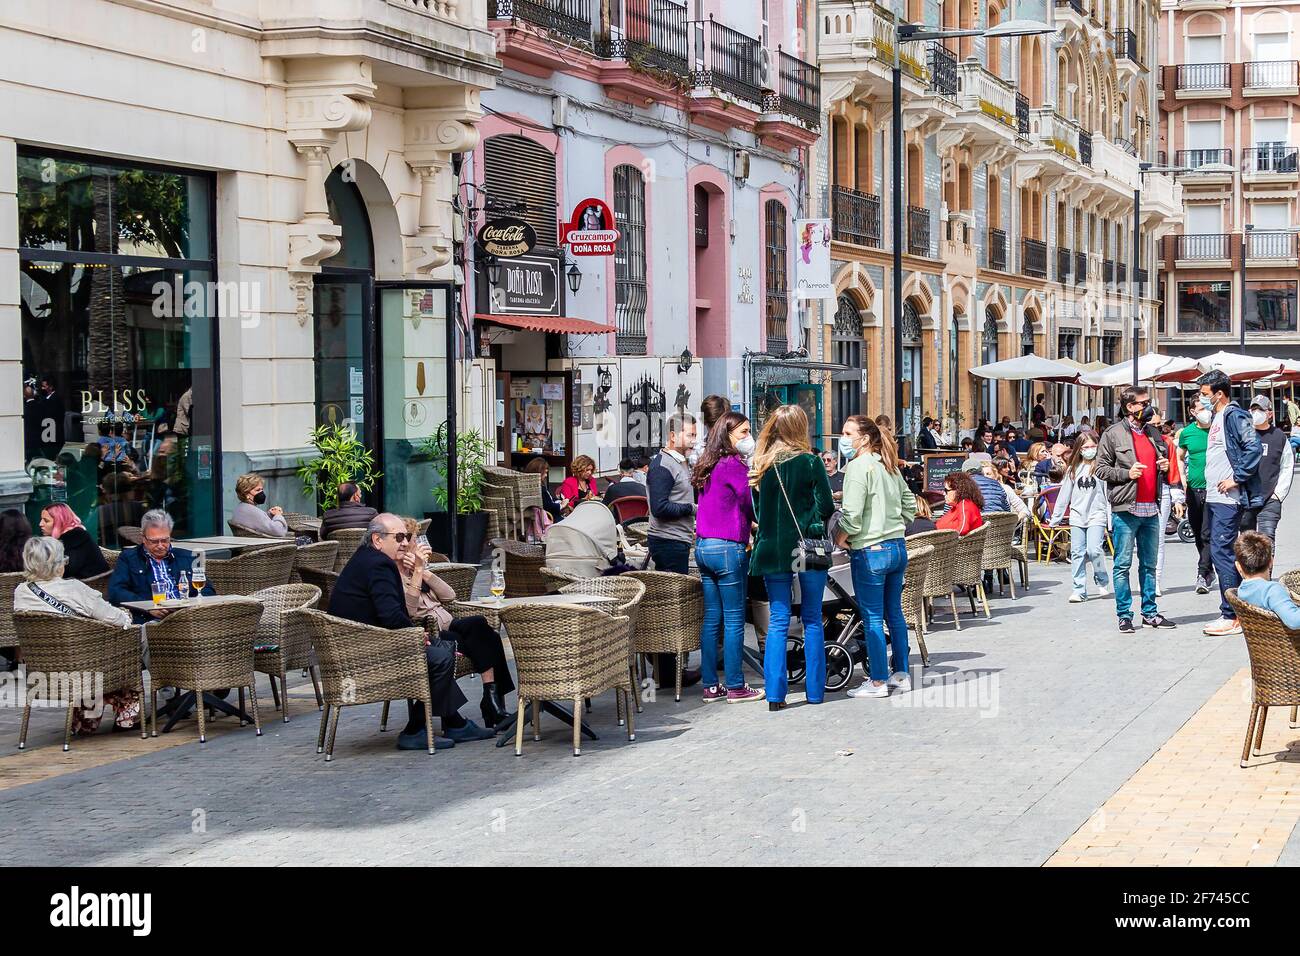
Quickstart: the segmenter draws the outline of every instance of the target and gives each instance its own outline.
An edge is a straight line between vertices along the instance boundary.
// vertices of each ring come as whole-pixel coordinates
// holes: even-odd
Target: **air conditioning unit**
[[[772,79],[774,71],[771,52],[765,48],[759,49],[758,64],[758,82],[760,87],[765,90],[769,90],[773,89]]]

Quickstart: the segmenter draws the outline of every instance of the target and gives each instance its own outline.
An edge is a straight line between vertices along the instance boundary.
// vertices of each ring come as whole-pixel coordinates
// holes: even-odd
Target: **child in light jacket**
[[[1087,600],[1087,564],[1091,562],[1094,582],[1102,596],[1107,593],[1109,574],[1106,568],[1103,549],[1109,516],[1106,483],[1095,476],[1094,467],[1097,450],[1097,438],[1090,432],[1076,436],[1066,460],[1066,473],[1050,518],[1051,525],[1059,526],[1067,510],[1069,514],[1073,592],[1069,599],[1072,604]]]

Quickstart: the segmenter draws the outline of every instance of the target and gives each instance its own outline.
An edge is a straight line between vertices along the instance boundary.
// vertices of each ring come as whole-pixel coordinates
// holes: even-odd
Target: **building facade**
[[[914,436],[923,414],[938,418],[954,431],[971,430],[980,418],[1019,420],[1027,407],[1021,385],[988,382],[968,374],[972,367],[1028,353],[1086,364],[1123,361],[1132,351],[1133,315],[1143,349],[1153,345],[1158,304],[1149,274],[1156,239],[1179,217],[1178,186],[1170,176],[1141,173],[1140,162],[1156,162],[1156,7],[1148,2],[996,2],[907,0],[906,21],[947,30],[983,29],[1012,20],[1044,22],[1054,33],[998,39],[971,37],[897,43],[897,16],[874,3],[832,0],[819,5],[817,23],[828,133],[820,146],[813,200],[833,219],[837,299],[823,311],[823,354],[859,367],[860,393],[854,390],[850,373],[838,373],[827,429],[855,410],[894,415],[894,382],[905,383],[900,432]],[[903,185],[893,189],[890,173],[891,76],[896,47],[902,73]],[[891,317],[891,208],[903,203],[903,314]],[[1078,416],[1095,400],[1083,389],[1046,389],[1049,409]],[[896,325],[903,339],[902,367],[894,367],[892,344]],[[1135,192],[1141,189],[1141,230],[1134,253]]]
[[[1226,2],[1165,2],[1161,11],[1160,42],[1164,60],[1161,107],[1161,147],[1171,164],[1188,170],[1181,175],[1185,219],[1177,235],[1169,236],[1162,250],[1164,303],[1159,341],[1171,351],[1196,357],[1222,349],[1238,351],[1244,322],[1248,353],[1293,358],[1300,356],[1300,331],[1297,327],[1297,218],[1300,86],[1295,38],[1300,27],[1300,5]]]

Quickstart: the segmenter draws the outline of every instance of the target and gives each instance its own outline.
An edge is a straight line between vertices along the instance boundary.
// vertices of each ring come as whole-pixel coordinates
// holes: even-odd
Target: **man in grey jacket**
[[[647,492],[649,509],[648,548],[655,570],[688,574],[690,549],[695,539],[695,494],[691,479],[692,471],[686,456],[695,444],[696,423],[693,417],[685,412],[672,415],[667,422],[667,435],[664,447],[651,461],[647,476]],[[675,665],[672,655],[660,655],[659,668],[660,679],[668,682],[664,686],[672,686],[671,679]],[[684,672],[682,687],[691,686],[700,679],[700,671]]]

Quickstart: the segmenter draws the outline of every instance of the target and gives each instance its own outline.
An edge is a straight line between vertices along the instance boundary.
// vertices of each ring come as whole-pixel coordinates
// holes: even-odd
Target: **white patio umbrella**
[[[1154,353],[1146,353],[1138,358],[1138,381],[1143,382],[1178,381],[1196,377],[1201,372],[1195,359]],[[1133,365],[1130,360],[1084,374],[1080,380],[1081,384],[1096,387],[1121,387],[1133,383]]]
[[[1198,364],[1203,373],[1218,368],[1236,382],[1246,382],[1266,378],[1280,373],[1285,369],[1282,360],[1271,358],[1250,356],[1238,353],[1220,351],[1199,359]]]
[[[976,367],[969,370],[972,375],[983,378],[1000,381],[1035,381],[1077,383],[1081,373],[1079,369],[1059,361],[1046,359],[1033,354],[1016,357]]]

